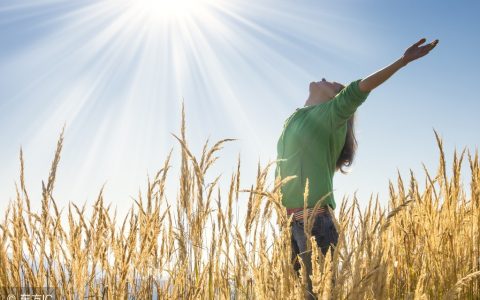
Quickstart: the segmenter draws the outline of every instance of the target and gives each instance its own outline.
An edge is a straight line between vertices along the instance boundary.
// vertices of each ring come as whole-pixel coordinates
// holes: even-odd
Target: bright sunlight
[[[206,11],[208,7],[214,1],[210,0],[135,0],[130,2],[130,8],[134,11],[148,20],[158,23],[164,23],[186,18],[198,17],[201,18],[207,16]]]

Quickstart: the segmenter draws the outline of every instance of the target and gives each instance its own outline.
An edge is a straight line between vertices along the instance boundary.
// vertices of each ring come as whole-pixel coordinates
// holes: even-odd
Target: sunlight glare
[[[151,21],[171,21],[175,19],[179,19],[199,16],[207,4],[208,0],[133,0],[131,3],[131,9],[132,9]]]

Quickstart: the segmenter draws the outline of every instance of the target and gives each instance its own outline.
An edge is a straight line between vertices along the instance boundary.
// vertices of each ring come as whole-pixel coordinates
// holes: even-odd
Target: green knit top
[[[307,177],[309,182],[309,188],[307,206],[312,207],[324,196],[331,192],[324,200],[323,206],[330,205],[333,210],[336,206],[333,194],[333,178],[336,168],[336,164],[345,143],[348,119],[353,115],[359,105],[363,103],[370,92],[361,92],[358,86],[360,79],[350,83],[328,102],[299,108],[285,121],[283,130],[277,144],[277,159],[282,160],[277,162],[275,175],[282,179],[288,176],[295,175],[297,176],[283,185],[281,189],[283,205],[288,208],[304,207],[304,194]]]

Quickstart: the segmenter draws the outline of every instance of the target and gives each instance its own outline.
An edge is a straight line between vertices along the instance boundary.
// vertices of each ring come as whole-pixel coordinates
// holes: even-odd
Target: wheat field
[[[206,183],[206,174],[218,158],[217,154],[230,139],[220,140],[211,147],[206,143],[200,156],[192,155],[185,137],[185,115],[183,110],[180,136],[174,136],[180,145],[181,161],[175,210],[166,200],[165,184],[170,166],[171,151],[160,169],[125,218],[119,219],[104,198],[102,189],[92,204],[92,213],[87,214],[85,206],[70,204],[65,208],[57,206],[53,193],[63,142],[63,131],[60,136],[48,179],[42,186],[41,200],[35,200],[25,187],[23,154],[20,150],[20,174],[16,196],[3,214],[0,229],[0,294],[5,295],[15,290],[11,287],[51,287],[57,299],[302,299],[306,278],[304,272],[297,276],[291,263],[290,232],[285,209],[281,204],[280,186],[287,180],[270,183],[268,177],[275,162],[259,167],[256,181],[245,188],[240,187],[240,158],[226,191],[227,198],[222,198],[219,177]],[[382,208],[377,200],[372,199],[362,211],[356,199],[341,202],[335,213],[335,224],[339,233],[339,241],[335,251],[323,256],[312,237],[310,243],[313,259],[312,287],[319,299],[472,299],[480,297],[479,227],[480,223],[480,173],[478,150],[473,154],[466,150],[454,155],[449,178],[441,139],[435,132],[440,155],[438,168],[434,173],[425,169],[426,181],[420,184],[413,173],[406,185],[400,175],[389,186],[388,208]],[[467,158],[471,176],[468,191],[464,190],[460,174],[462,163]],[[233,219],[233,204],[248,206],[247,212],[241,225]],[[31,210],[31,201],[41,201],[41,210]],[[240,195],[248,195],[248,202],[238,203]],[[206,235],[207,224],[212,234]],[[273,242],[266,242],[269,234]],[[309,219],[306,227],[313,225]]]

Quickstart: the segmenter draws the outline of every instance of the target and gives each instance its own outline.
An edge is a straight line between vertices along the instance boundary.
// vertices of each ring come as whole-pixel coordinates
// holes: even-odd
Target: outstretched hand
[[[424,56],[430,52],[438,43],[438,39],[435,40],[430,43],[421,46],[426,40],[424,37],[417,42],[411,46],[407,49],[406,50],[402,58],[403,62],[407,64],[412,61]]]

